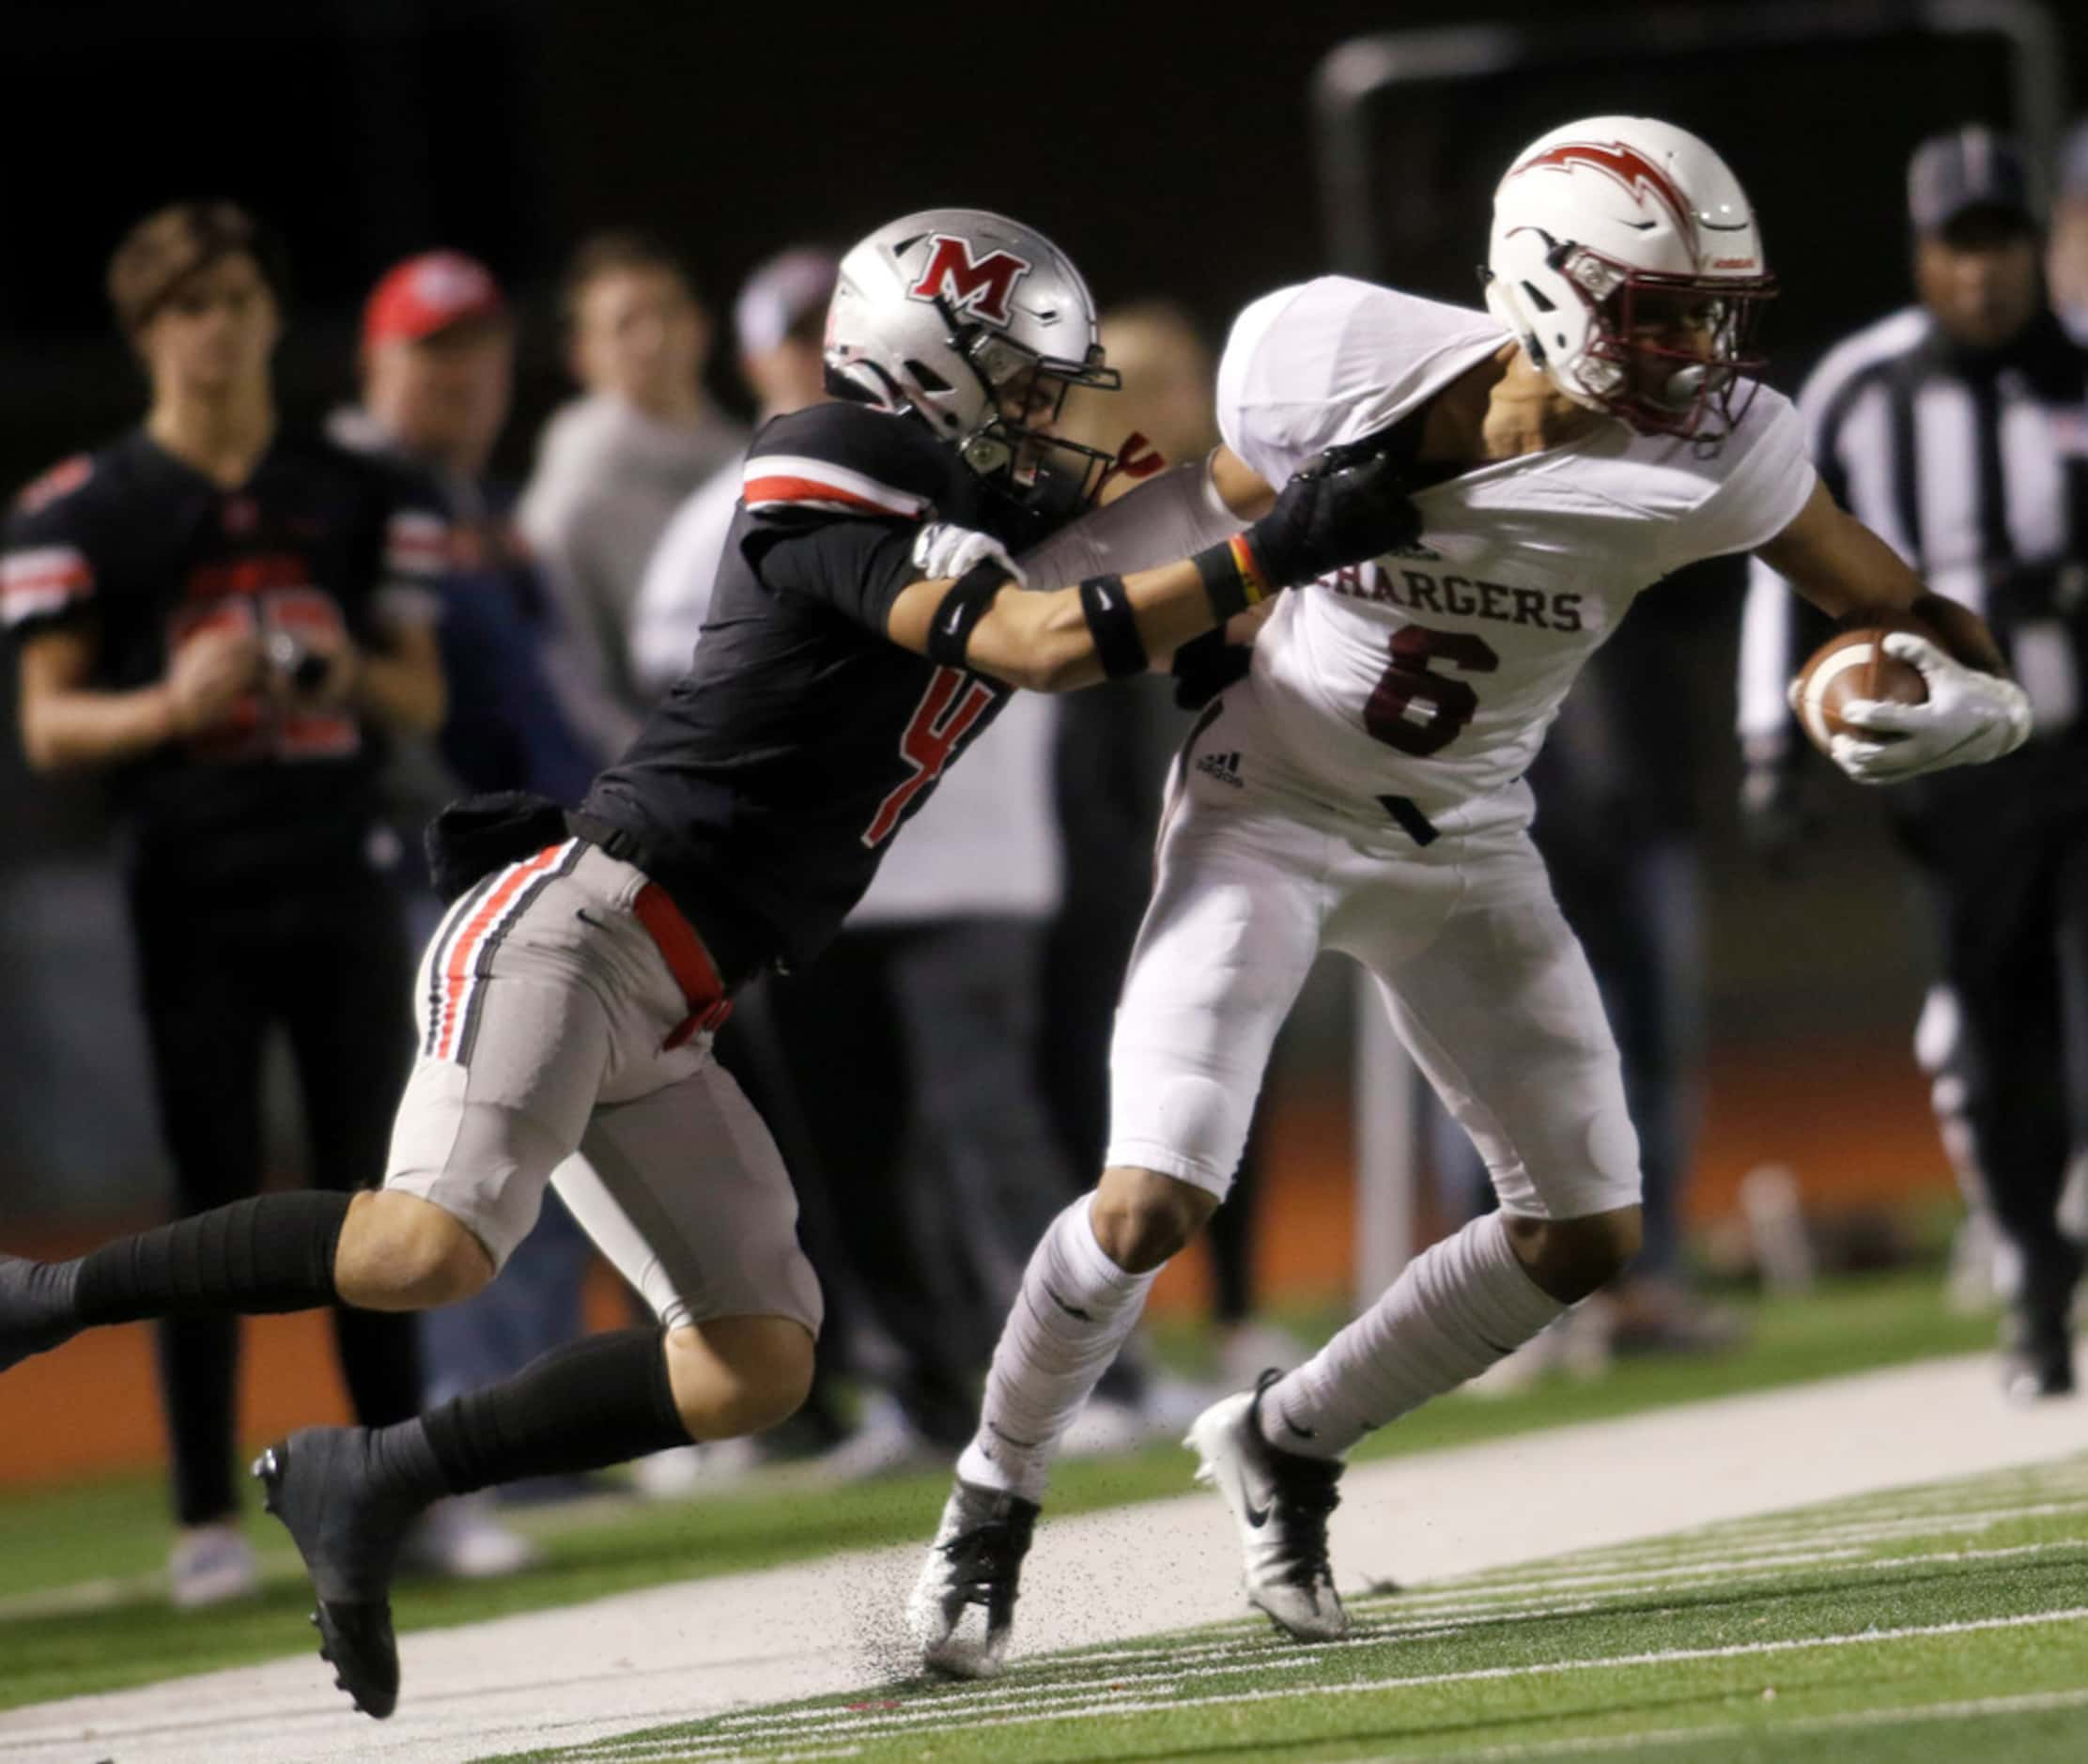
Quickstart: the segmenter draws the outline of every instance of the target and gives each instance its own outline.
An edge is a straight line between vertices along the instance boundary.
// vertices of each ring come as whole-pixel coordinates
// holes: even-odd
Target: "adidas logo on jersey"
[[[1238,750],[1220,752],[1212,752],[1201,755],[1196,763],[1196,770],[1238,789],[1245,785],[1240,769],[1241,755]]]

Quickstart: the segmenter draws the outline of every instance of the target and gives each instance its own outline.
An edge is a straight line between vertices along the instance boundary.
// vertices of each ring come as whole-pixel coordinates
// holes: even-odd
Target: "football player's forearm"
[[[1883,539],[1835,504],[1824,487],[1817,484],[1809,502],[1785,531],[1756,551],[1761,561],[1783,576],[1803,598],[1846,627],[1909,619],[1928,628],[1940,645],[1963,664],[2005,677],[2005,661],[1984,620],[1969,609],[1934,593]]]
[[[1030,580],[1074,582],[1106,573],[1127,574],[1161,565],[1221,541],[1241,529],[1244,519],[1228,505],[1209,459],[1174,467],[1109,503],[1086,514],[1019,559]]]
[[[973,633],[967,658],[982,671],[1029,689],[1057,693],[1101,682],[1107,674],[1077,586],[1041,593],[1004,587],[990,612]],[[1122,578],[1121,587],[1147,658],[1165,658],[1184,642],[1212,628],[1217,621],[1209,593],[1194,562],[1181,561]]]
[[[177,732],[172,692],[163,682],[150,687],[124,692],[73,691],[37,694],[23,698],[20,719],[24,754],[31,767],[43,773],[114,765],[148,752],[171,740]]]
[[[1994,636],[1983,618],[1971,609],[1925,588],[1910,608],[1914,616],[1933,630],[1942,649],[1971,668],[2007,678],[2010,671]]]

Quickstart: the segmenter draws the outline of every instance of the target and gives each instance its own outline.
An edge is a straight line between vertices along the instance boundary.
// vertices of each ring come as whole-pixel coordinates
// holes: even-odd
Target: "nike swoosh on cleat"
[[[1088,1310],[1068,1303],[1053,1289],[1046,1285],[1045,1290],[1048,1295],[1059,1308],[1068,1315],[1085,1322],[1093,1322],[1092,1317]]]
[[[605,922],[599,921],[587,914],[584,909],[576,909],[575,918],[594,928],[605,931],[609,929]]]

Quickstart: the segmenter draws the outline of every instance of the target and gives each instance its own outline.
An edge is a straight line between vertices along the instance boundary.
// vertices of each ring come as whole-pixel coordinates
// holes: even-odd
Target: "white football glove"
[[[1855,781],[1883,785],[1945,767],[1992,761],[2015,750],[2029,736],[2032,720],[2028,698],[2016,683],[1963,665],[1924,637],[1896,631],[1882,639],[1885,652],[1916,667],[1925,677],[1928,697],[1914,705],[1876,700],[1854,700],[1842,707],[1844,721],[1899,739],[1868,740],[1844,734],[1832,737],[1832,759]]]
[[[911,560],[923,573],[923,580],[956,580],[979,564],[991,559],[1005,566],[1018,585],[1027,586],[1028,577],[1008,553],[1001,542],[989,534],[944,522],[931,522],[920,527],[911,550]]]

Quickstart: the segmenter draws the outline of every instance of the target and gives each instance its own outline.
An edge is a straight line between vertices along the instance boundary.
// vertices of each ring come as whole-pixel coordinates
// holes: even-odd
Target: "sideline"
[[[405,1689],[398,1715],[381,1725],[347,1712],[315,1654],[0,1714],[0,1764],[457,1764],[536,1747],[572,1745],[743,1706],[848,1690],[910,1670],[896,1616],[918,1562],[918,1545],[630,1593],[585,1604],[402,1637]],[[1982,1353],[1357,1466],[1333,1523],[1334,1558],[1344,1588],[1393,1578],[1409,1586],[1817,1502],[2055,1460],[2088,1450],[2088,1401],[2013,1410],[1995,1394],[1991,1358]],[[1042,1524],[1029,1571],[1017,1648],[1029,1652],[1121,1639],[1242,1616],[1230,1524],[1214,1496],[1196,1494]]]

